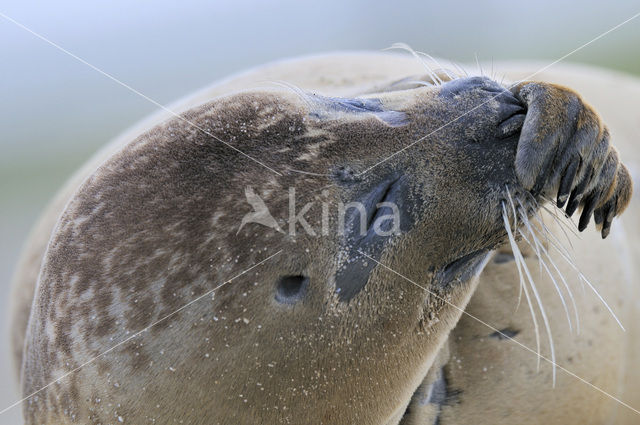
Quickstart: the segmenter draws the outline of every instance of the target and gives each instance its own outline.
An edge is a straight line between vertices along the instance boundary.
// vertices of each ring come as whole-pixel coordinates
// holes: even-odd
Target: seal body
[[[477,276],[494,250],[506,241],[501,206],[507,197],[535,190],[540,197],[558,189],[564,174],[538,180],[541,170],[516,165],[522,152],[521,126],[539,98],[537,86],[512,93],[487,78],[469,78],[434,86],[385,91],[407,62],[396,55],[313,58],[264,69],[228,82],[190,101],[183,116],[165,121],[135,138],[126,137],[106,155],[108,159],[79,184],[54,229],[44,261],[27,329],[22,382],[25,396],[39,391],[25,406],[26,423],[172,422],[185,417],[192,423],[469,423],[472,412],[482,411],[487,424],[510,418],[501,409],[500,392],[516,394],[510,408],[537,409],[530,392],[546,404],[557,400],[559,409],[591,397],[589,418],[612,418],[615,404],[570,377],[558,378],[564,397],[551,396],[549,367],[537,374],[532,354],[499,338],[461,313],[463,309],[491,322],[526,345],[535,346],[526,311],[513,312],[518,287],[513,262],[491,262],[478,283]],[[560,360],[590,352],[590,362],[580,363],[579,372],[595,374],[600,389],[622,391],[621,381],[610,378],[621,372],[626,353],[591,349],[594,338],[616,346],[625,338],[595,312],[582,320],[581,335],[555,339]],[[321,94],[302,95],[282,90],[254,90],[213,99],[215,94],[281,74],[280,80],[295,74],[317,81],[289,80],[307,91],[325,89]],[[297,205],[322,204],[332,213],[308,209],[307,222],[341,224],[341,232],[307,229],[300,218],[293,225],[282,218],[290,216],[292,187]],[[247,193],[257,194],[275,218],[276,228],[241,221],[250,212]],[[600,211],[615,196],[623,210],[629,194],[613,183],[620,167],[615,161],[605,192],[593,210]],[[376,205],[386,202],[399,206],[398,232],[379,234],[385,224]],[[373,76],[342,74],[351,59],[377,62]],[[354,201],[365,205],[365,213],[339,217],[337,205]],[[541,292],[551,315],[563,313],[541,276]],[[407,145],[445,125],[407,155],[395,155]],[[624,273],[626,264],[611,262],[608,276]],[[321,64],[335,72],[318,85]],[[589,311],[603,308],[589,298],[579,303]],[[619,288],[612,284],[604,294],[621,300]],[[499,383],[493,392],[479,389],[486,380]],[[598,170],[605,169],[608,147],[598,158]],[[595,178],[584,185],[594,190],[605,183]],[[532,424],[544,419],[544,412],[536,412]],[[580,260],[599,255],[580,251]],[[461,121],[459,112],[474,109]],[[517,198],[534,209],[528,197]],[[540,125],[534,125],[532,134],[541,134]]]

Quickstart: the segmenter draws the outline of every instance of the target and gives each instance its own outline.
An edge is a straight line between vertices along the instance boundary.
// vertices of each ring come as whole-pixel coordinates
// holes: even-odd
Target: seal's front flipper
[[[528,108],[518,144],[516,156],[516,174],[521,184],[537,198],[545,196],[556,198],[558,207],[562,208],[566,204],[566,212],[570,217],[578,208],[582,209],[579,225],[580,232],[586,228],[592,214],[603,238],[608,235],[613,217],[622,213],[628,204],[631,196],[632,184],[628,170],[619,160],[617,151],[609,142],[610,135],[597,113],[575,92],[562,86],[536,82],[524,82],[516,86],[510,91]]]

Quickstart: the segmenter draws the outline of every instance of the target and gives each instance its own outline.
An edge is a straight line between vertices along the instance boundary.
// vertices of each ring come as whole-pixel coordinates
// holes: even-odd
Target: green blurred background
[[[577,2],[542,1],[532,2],[499,1],[415,2],[401,1],[389,2],[328,0],[323,2],[238,0],[214,2],[125,1],[93,2],[74,0],[40,3],[28,1],[6,0],[0,4],[0,11],[164,105],[231,73],[269,61],[292,56],[336,50],[385,48],[402,41],[421,51],[463,63],[479,61],[533,59],[552,62],[639,12],[640,1],[608,2],[589,0]],[[0,16],[0,241],[0,299],[6,312],[9,283],[22,243],[39,212],[71,173],[97,149],[126,128],[158,108]],[[566,61],[586,63],[640,75],[640,16],[569,57]],[[0,334],[0,387],[0,411],[17,399],[8,358],[7,320]],[[21,424],[19,405],[0,416],[0,424]]]

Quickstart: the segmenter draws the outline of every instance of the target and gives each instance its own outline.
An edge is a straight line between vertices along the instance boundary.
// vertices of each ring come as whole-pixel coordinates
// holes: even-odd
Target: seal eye
[[[308,277],[300,275],[293,276],[285,276],[281,278],[278,283],[275,298],[277,302],[288,304],[293,304],[301,300],[304,296],[308,287],[309,279]]]

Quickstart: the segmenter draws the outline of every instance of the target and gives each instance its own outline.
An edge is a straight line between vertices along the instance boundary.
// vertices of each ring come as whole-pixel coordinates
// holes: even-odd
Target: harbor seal
[[[76,192],[56,228],[45,259],[30,321],[23,374],[25,396],[69,370],[84,366],[32,398],[25,408],[27,422],[129,422],[185,420],[194,423],[398,423],[420,383],[430,372],[461,312],[477,285],[476,277],[491,250],[504,243],[508,235],[502,223],[505,202],[511,196],[533,209],[553,192],[561,201],[573,191],[561,190],[572,158],[581,148],[587,165],[568,185],[582,189],[567,199],[588,205],[592,193],[604,235],[613,215],[626,206],[630,195],[630,179],[611,148],[599,119],[574,93],[560,87],[532,82],[509,91],[487,78],[463,78],[440,85],[388,91],[357,98],[300,97],[284,92],[248,92],[220,98],[186,113],[185,118],[256,158],[266,151],[269,170],[255,161],[239,164],[241,155],[177,118],[154,128],[112,156]],[[247,185],[259,192],[277,218],[291,208],[285,188],[298,188],[296,202],[303,205],[321,193],[328,203],[358,201],[367,206],[365,235],[354,232],[364,220],[356,214],[347,218],[345,235],[286,234],[255,226],[239,230],[239,214],[227,214],[241,204]],[[382,236],[372,231],[381,215],[372,207],[381,201],[400,205],[400,234]],[[517,164],[527,146],[557,142],[561,148]],[[416,144],[414,152],[377,164],[447,122],[447,130]],[[153,324],[150,329],[103,355],[104,350]],[[173,316],[174,311],[204,293],[208,297]],[[278,163],[305,170],[276,174]],[[539,138],[550,121],[557,137]],[[472,111],[465,119],[453,121],[462,107]],[[216,282],[230,282],[210,295],[207,289]],[[568,131],[579,116],[581,132]]]

